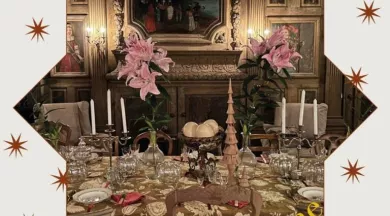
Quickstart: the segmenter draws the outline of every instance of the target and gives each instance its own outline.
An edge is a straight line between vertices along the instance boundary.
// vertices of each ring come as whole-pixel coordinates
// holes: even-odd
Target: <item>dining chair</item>
[[[162,140],[167,141],[168,143],[168,148],[167,155],[172,155],[173,151],[173,139],[167,134],[161,131],[157,131],[156,133],[157,141],[158,142]],[[140,140],[145,139],[150,140],[150,132],[147,131],[147,132],[142,133],[138,135],[137,136],[134,140],[133,143],[134,145],[139,144]]]
[[[323,141],[327,150],[327,154],[328,156],[336,150],[342,143],[347,137],[343,135],[337,134],[324,134],[318,138],[319,141]],[[320,153],[318,148],[316,148],[317,153]]]
[[[250,136],[250,140],[260,140],[263,145],[263,140],[267,140],[269,144],[269,146],[250,146],[249,149],[253,152],[263,152],[276,151],[279,149],[278,144],[278,135],[275,133],[271,133],[273,134],[251,134]]]

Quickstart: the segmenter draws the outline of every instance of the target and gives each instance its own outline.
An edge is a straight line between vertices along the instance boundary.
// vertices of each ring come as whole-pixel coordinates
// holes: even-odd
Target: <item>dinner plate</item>
[[[298,194],[307,199],[311,201],[323,201],[324,197],[324,193],[323,188],[317,187],[305,187],[298,190]]]
[[[73,195],[73,200],[76,202],[81,203],[87,205],[99,203],[111,197],[112,193],[112,191],[106,188],[91,188],[93,189],[88,189],[80,191]]]

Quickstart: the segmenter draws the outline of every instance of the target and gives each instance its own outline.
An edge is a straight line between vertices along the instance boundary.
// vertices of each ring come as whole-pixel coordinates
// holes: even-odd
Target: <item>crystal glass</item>
[[[72,162],[68,164],[69,180],[69,181],[71,184],[75,183],[79,183],[83,181],[87,178],[87,171],[84,166],[80,165],[81,164],[76,162]]]
[[[74,147],[72,146],[61,146],[60,149],[60,154],[63,156],[67,163],[70,162],[71,159],[73,155],[74,151]]]
[[[160,163],[157,167],[157,174],[159,181],[160,181],[164,184],[171,185],[175,186],[179,180],[181,176],[181,168],[179,163],[175,161],[166,161],[162,163]]]
[[[123,174],[127,177],[125,178],[132,176],[137,173],[138,159],[134,156],[124,156],[126,157],[121,157],[117,159],[117,167],[125,173]]]
[[[120,149],[122,150],[122,155],[126,157],[126,156],[130,156],[131,150],[130,146],[124,146]]]
[[[253,178],[255,173],[255,170],[257,162],[256,156],[254,154],[249,148],[250,144],[250,133],[248,134],[241,133],[243,138],[242,141],[242,147],[239,151],[238,156],[240,160],[240,163],[237,171],[239,176],[243,171],[243,168],[246,167],[246,170],[249,178]]]
[[[149,145],[147,149],[143,154],[141,159],[142,163],[146,166],[145,173],[147,178],[152,179],[156,179],[157,177],[157,165],[163,162],[164,160],[164,155],[162,151],[159,148],[156,142],[156,131],[150,131],[150,141]]]

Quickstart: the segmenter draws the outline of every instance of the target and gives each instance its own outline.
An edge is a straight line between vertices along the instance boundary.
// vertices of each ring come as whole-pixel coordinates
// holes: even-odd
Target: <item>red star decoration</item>
[[[363,24],[368,17],[368,24],[370,24],[371,18],[375,24],[374,16],[379,17],[381,17],[375,13],[376,11],[380,9],[381,8],[376,8],[374,9],[373,7],[374,1],[371,3],[370,8],[364,0],[365,7],[364,9],[362,8],[357,8],[362,11],[364,12],[360,15],[357,17],[361,17],[364,16],[364,20],[362,22]]]
[[[350,75],[345,75],[351,80],[352,84],[356,87],[360,87],[358,88],[362,89],[361,83],[363,83],[367,84],[368,83],[364,81],[363,78],[367,76],[367,74],[365,75],[360,75],[361,71],[361,67],[357,73],[356,73],[353,68],[351,68],[352,70],[352,76]]]
[[[365,167],[357,167],[358,161],[358,159],[352,167],[352,165],[350,161],[348,159],[349,166],[348,168],[344,167],[341,168],[343,168],[348,171],[344,174],[342,176],[348,175],[347,183],[352,176],[352,183],[354,183],[354,179],[356,178],[359,183],[358,175],[365,176],[358,171],[362,169]]]
[[[42,34],[50,34],[43,30],[50,25],[48,25],[42,26],[43,18],[41,20],[38,25],[33,17],[34,26],[26,25],[28,27],[32,29],[33,30],[27,33],[28,34],[33,34],[32,38],[30,39],[32,40],[36,37],[37,39],[37,43],[39,40],[39,38],[40,36],[43,41],[44,39]]]
[[[28,141],[22,141],[22,142],[20,141],[21,133],[19,136],[15,141],[15,139],[11,133],[12,141],[3,141],[5,142],[12,146],[10,146],[7,148],[3,150],[7,150],[12,149],[9,155],[10,156],[14,151],[15,153],[15,157],[17,157],[17,156],[18,151],[20,155],[23,156],[21,152],[21,149],[26,150],[28,150],[22,146],[23,144],[27,142]]]
[[[55,182],[51,184],[58,184],[57,191],[61,185],[62,186],[62,190],[64,190],[64,186],[67,187],[69,182],[68,175],[68,168],[64,174],[59,170],[61,169],[58,169],[59,175],[59,176],[52,175],[52,177],[56,178],[58,180]]]

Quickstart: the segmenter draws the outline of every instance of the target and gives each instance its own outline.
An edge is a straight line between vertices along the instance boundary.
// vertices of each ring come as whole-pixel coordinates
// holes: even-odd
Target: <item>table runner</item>
[[[251,187],[258,191],[262,195],[263,201],[263,205],[261,211],[261,216],[295,216],[298,212],[303,212],[306,206],[298,205],[289,192],[294,188],[305,187],[302,181],[287,181],[272,173],[269,166],[263,163],[258,163],[256,167],[255,178],[250,181]],[[146,196],[142,202],[125,207],[118,205],[113,200],[107,200],[101,203],[97,204],[92,208],[91,213],[104,210],[108,211],[112,211],[112,216],[127,215],[136,215],[161,216],[165,215],[165,196],[174,189],[170,186],[162,184],[157,180],[150,180],[140,175],[128,179],[124,185],[119,190],[120,193],[126,193],[136,191]],[[182,203],[176,210],[177,216],[193,215],[202,216],[221,215],[244,216],[249,216],[251,212],[249,205],[240,209],[226,204],[221,206],[213,205],[209,209],[206,204],[196,201]],[[88,171],[93,175],[101,175],[97,177],[89,177],[83,183],[68,185],[68,194],[72,191],[78,191],[95,187],[103,187],[105,184],[104,174],[108,166],[108,158],[104,158],[101,162],[88,165]],[[88,207],[81,204],[70,201],[67,205],[67,212],[69,216],[75,216],[86,212]],[[196,179],[182,177],[179,182],[177,188],[182,189],[197,185]],[[188,171],[188,163],[181,161],[182,174]],[[218,162],[217,167],[220,172],[227,172],[226,166]],[[84,211],[72,214],[73,211],[77,211],[77,208]],[[173,157],[166,157],[165,160],[173,160]]]

